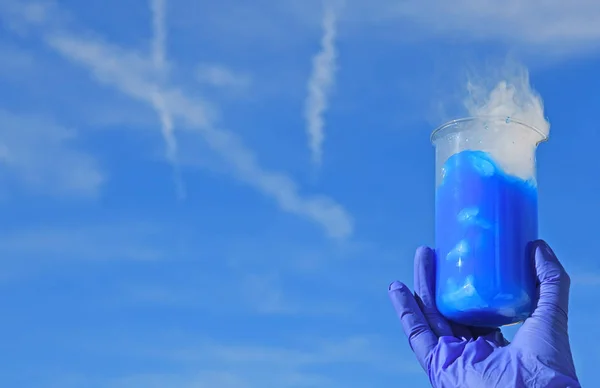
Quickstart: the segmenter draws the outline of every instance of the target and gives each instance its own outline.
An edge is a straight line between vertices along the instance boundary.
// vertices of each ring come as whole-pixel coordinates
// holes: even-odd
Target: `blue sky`
[[[387,298],[387,285],[396,278],[412,284],[412,254],[417,245],[433,243],[434,155],[429,140],[430,130],[445,120],[460,116],[467,70],[489,74],[509,56],[530,68],[532,86],[542,94],[551,126],[550,140],[538,150],[541,236],[549,241],[572,276],[571,330],[573,350],[583,386],[592,384],[600,353],[586,342],[600,334],[600,263],[596,246],[600,180],[597,163],[600,46],[600,4],[584,0],[566,6],[559,2],[469,2],[357,0],[343,4],[285,0],[219,1],[167,0],[152,7],[147,0],[30,1],[0,0],[0,258],[0,344],[0,384],[7,387],[107,387],[256,388],[429,386],[412,355]]]

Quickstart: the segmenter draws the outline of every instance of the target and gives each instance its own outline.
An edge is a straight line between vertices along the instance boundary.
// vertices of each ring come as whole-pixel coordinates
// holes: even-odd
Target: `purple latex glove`
[[[580,388],[574,365],[570,347],[567,326],[570,281],[569,277],[549,246],[544,241],[537,241],[532,245],[538,282],[538,299],[533,313],[522,325],[511,343],[505,340],[499,329],[486,329],[462,326],[448,321],[437,311],[435,301],[435,259],[433,250],[423,247],[418,249],[415,256],[414,284],[415,296],[404,283],[394,282],[389,286],[389,296],[399,317],[412,349],[434,388],[501,388],[516,387],[539,388]]]

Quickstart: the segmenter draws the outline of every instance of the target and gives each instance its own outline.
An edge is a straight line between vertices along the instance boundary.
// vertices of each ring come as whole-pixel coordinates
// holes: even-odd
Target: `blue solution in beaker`
[[[529,181],[506,174],[487,152],[466,150],[453,155],[444,163],[442,180],[436,191],[436,302],[439,311],[448,319],[461,324],[484,327],[497,327],[522,321],[528,317],[532,311],[536,287],[534,266],[529,250],[529,244],[537,239],[538,228],[537,213],[537,187],[533,180]]]

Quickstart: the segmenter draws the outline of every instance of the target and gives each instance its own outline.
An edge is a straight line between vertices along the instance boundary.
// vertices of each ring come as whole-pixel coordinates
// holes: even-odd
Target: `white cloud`
[[[145,305],[161,307],[196,310],[218,314],[222,316],[236,316],[240,314],[249,314],[253,316],[289,316],[318,317],[351,316],[355,311],[352,301],[341,301],[329,295],[302,292],[293,286],[286,286],[279,276],[273,274],[228,272],[226,276],[221,273],[208,269],[198,269],[198,273],[189,279],[181,279],[177,285],[156,281],[151,284],[127,283],[118,290],[119,298],[127,307]],[[205,293],[207,289],[211,290],[210,294]],[[206,259],[203,255],[200,259]]]
[[[30,52],[4,42],[0,42],[0,57],[3,59],[0,62],[0,76],[5,77],[10,79],[21,73],[34,69],[35,59],[32,53]]]
[[[178,197],[181,198],[185,197],[185,189],[178,164],[177,159],[177,142],[174,133],[174,128],[173,119],[161,90],[158,87],[153,91],[151,101],[160,119],[161,125],[161,131],[167,147],[166,154],[168,161],[172,164],[174,172],[174,180],[176,187]],[[150,0],[152,15],[153,36],[152,43],[152,62],[161,82],[167,78],[166,47],[166,0]]]
[[[36,0],[32,1],[10,0],[0,0],[0,16],[4,25],[12,32],[22,36],[27,36],[36,29],[49,27],[57,25],[68,19],[68,16],[58,10],[57,3],[53,0]]]
[[[150,6],[152,13],[152,22],[153,38],[151,44],[152,50],[152,61],[156,70],[160,72],[164,72],[166,68],[166,38],[167,40],[166,31],[166,0],[150,0]]]
[[[249,274],[242,281],[241,288],[245,290],[243,297],[248,303],[252,304],[259,313],[270,314],[285,314],[297,312],[298,306],[288,300],[284,295],[283,288],[279,276],[272,274],[267,275]]]
[[[308,219],[322,226],[330,237],[341,238],[351,236],[353,229],[353,220],[346,210],[334,200],[324,196],[308,196],[301,194],[297,185],[290,177],[281,173],[264,169],[258,162],[254,152],[246,147],[236,135],[217,126],[214,118],[218,113],[214,106],[201,98],[187,94],[181,89],[167,83],[166,79],[157,79],[155,62],[133,51],[129,51],[115,45],[108,44],[81,31],[71,32],[65,29],[62,20],[67,19],[74,24],[74,17],[66,18],[67,13],[54,7],[47,7],[52,17],[47,17],[45,23],[39,22],[32,23],[28,17],[23,16],[23,9],[28,3],[9,1],[10,7],[8,14],[5,7],[0,7],[0,15],[5,19],[10,16],[22,25],[33,27],[30,32],[38,32],[49,46],[65,58],[88,69],[98,82],[115,87],[125,95],[154,107],[157,103],[157,91],[161,97],[161,109],[168,112],[174,123],[183,130],[201,135],[205,143],[226,162],[230,173],[243,182],[276,201],[281,209]],[[154,58],[162,58],[159,48]],[[163,47],[154,43],[154,47]]]
[[[248,74],[235,71],[223,65],[217,64],[210,64],[201,64],[197,67],[196,76],[198,82],[215,87],[224,88],[231,88],[239,90],[243,90],[251,86],[252,80]]]
[[[233,373],[226,371],[220,371],[218,372],[204,372],[187,374],[183,375],[177,374],[160,374],[156,373],[138,374],[113,379],[109,381],[105,382],[104,388],[133,388],[137,387],[152,388],[174,387],[181,388],[251,388],[253,387]]]
[[[48,225],[22,230],[13,230],[9,233],[3,233],[0,239],[0,255],[5,263],[10,262],[21,262],[31,266],[33,260],[39,263],[60,260],[155,260],[172,257],[173,253],[165,252],[166,248],[157,246],[157,238],[161,236],[160,230],[149,224],[125,222],[110,224],[84,225],[71,226]]]
[[[600,3],[592,0],[585,0],[568,3],[557,0],[533,0],[529,1],[511,0],[500,2],[492,0],[461,0],[450,2],[435,0],[400,2],[392,0],[382,0],[370,1],[364,0],[353,4],[352,17],[355,21],[380,22],[384,21],[397,22],[399,18],[411,24],[416,23],[424,27],[419,31],[414,31],[409,38],[419,35],[439,35],[449,32],[464,33],[467,39],[493,39],[508,40],[517,45],[536,46],[560,53],[593,47],[597,47],[597,43],[600,38],[600,25],[597,21],[600,17]]]
[[[312,159],[315,164],[320,164],[322,160],[322,150],[324,138],[324,114],[328,106],[328,95],[334,83],[334,79],[336,68],[336,50],[335,46],[336,28],[336,15],[332,7],[328,6],[325,10],[322,23],[323,33],[321,40],[321,50],[313,59],[313,66],[308,85],[308,94],[305,109],[305,117],[307,121],[307,133],[309,140],[309,146],[312,155]]]
[[[586,272],[588,273],[580,272],[576,272],[570,276],[572,281],[573,285],[580,286],[586,286],[593,287],[600,286],[600,273],[594,272]]]
[[[105,179],[94,158],[83,152],[76,150],[73,144],[76,137],[76,131],[64,128],[53,123],[48,119],[29,117],[22,117],[0,110],[0,180],[5,187],[14,182],[38,194],[61,196],[93,197],[99,194],[101,186]]]
[[[305,217],[323,226],[328,234],[333,237],[348,237],[352,232],[353,227],[350,215],[338,204],[329,198],[321,196],[311,197],[301,196],[294,181],[280,173],[265,170],[259,165],[253,152],[243,145],[239,138],[232,133],[215,127],[212,120],[210,108],[204,101],[187,96],[181,89],[165,87],[161,92],[166,106],[172,115],[181,120],[186,127],[201,134],[209,145],[227,161],[233,173],[237,178],[277,201],[283,210]],[[152,65],[138,55],[115,46],[106,44],[98,40],[84,39],[81,34],[50,34],[45,41],[64,57],[89,69],[100,82],[111,85],[133,98],[152,104],[156,85],[151,81]]]
[[[367,41],[387,32],[394,40],[411,41],[434,37],[447,37],[448,33],[459,33],[464,40],[497,40],[510,42],[512,47],[537,48],[536,54],[559,54],[570,55],[597,49],[600,38],[600,3],[593,0],[581,0],[570,2],[555,0],[509,0],[500,2],[492,0],[460,0],[449,2],[441,0],[408,1],[388,0],[355,0],[344,3],[344,13],[339,15],[339,23],[344,25],[345,36]],[[203,22],[208,24],[225,43],[221,44],[265,46],[270,44],[278,50],[291,45],[297,45],[304,32],[318,28],[320,20],[318,11],[323,1],[313,0],[300,1],[290,0],[282,0],[275,2],[257,2],[233,8],[228,2],[214,3]],[[196,12],[191,12],[181,4],[178,12],[179,22],[190,29],[197,28],[200,4]]]
[[[327,388],[346,387],[350,384],[355,387],[373,387],[372,382],[359,379],[355,376],[328,372],[328,366],[352,366],[370,370],[374,373],[390,373],[399,377],[409,374],[423,374],[415,360],[407,363],[395,354],[395,347],[384,346],[379,339],[369,336],[357,336],[326,340],[306,339],[300,344],[301,338],[297,338],[286,346],[259,346],[251,344],[220,344],[213,341],[196,341],[193,335],[188,335],[180,340],[170,336],[169,344],[160,343],[164,340],[161,335],[156,335],[151,343],[142,345],[126,340],[121,343],[122,347],[117,350],[103,349],[102,353],[107,354],[118,350],[119,357],[125,354],[128,360],[136,359],[151,364],[158,361],[171,371],[177,371],[169,373],[139,372],[110,379],[102,385],[110,388],[149,387],[167,387],[212,388],[217,387],[254,388],[275,387],[279,388],[322,387]]]

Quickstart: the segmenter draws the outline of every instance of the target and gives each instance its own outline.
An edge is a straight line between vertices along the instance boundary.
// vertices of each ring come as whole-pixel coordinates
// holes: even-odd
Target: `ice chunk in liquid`
[[[478,293],[473,284],[473,276],[469,275],[465,279],[464,283],[458,287],[456,281],[452,279],[448,279],[447,284],[447,292],[442,296],[444,303],[455,306],[456,309],[464,311],[475,308],[487,308],[488,304],[484,301]]]
[[[479,216],[480,212],[478,207],[469,207],[461,210],[457,215],[457,219],[460,224],[467,225],[475,225],[485,229],[490,229],[492,226],[492,224],[483,218]]]
[[[447,254],[446,259],[450,261],[456,261],[464,257],[468,253],[470,249],[467,241],[466,240],[462,240]]]

